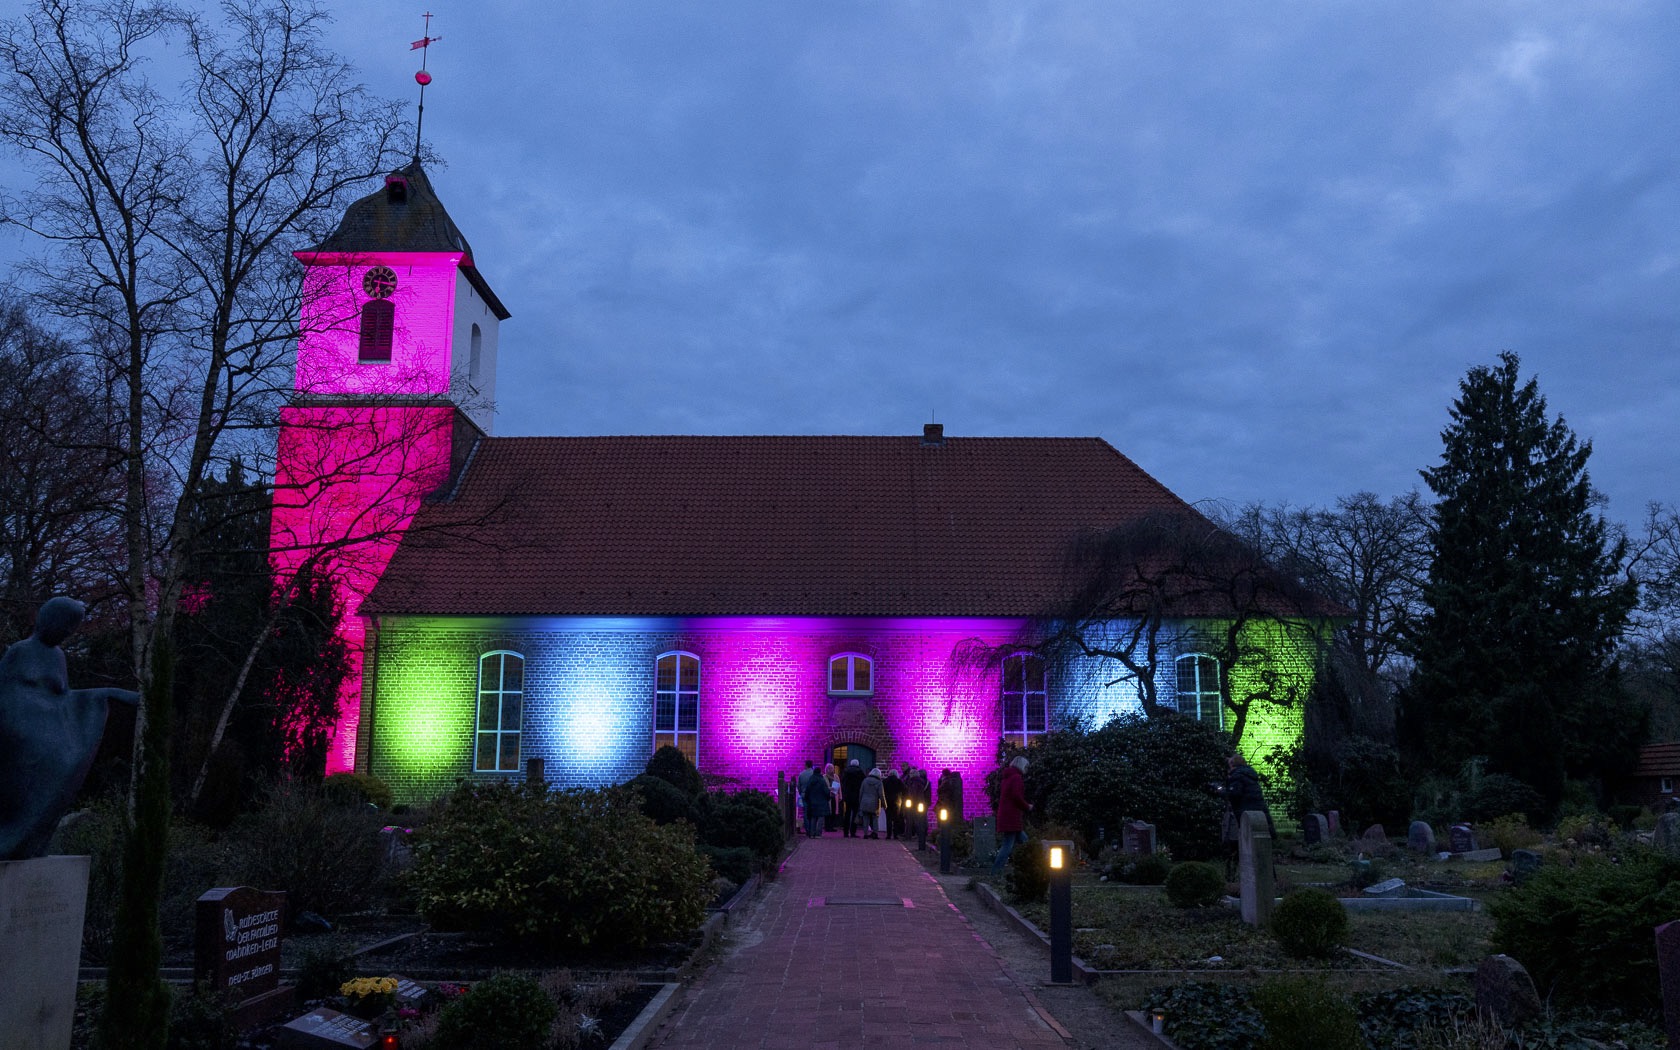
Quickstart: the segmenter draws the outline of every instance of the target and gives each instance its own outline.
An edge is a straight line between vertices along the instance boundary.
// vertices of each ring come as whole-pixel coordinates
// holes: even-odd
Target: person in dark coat
[[[808,838],[821,837],[825,818],[829,815],[830,803],[830,785],[821,772],[813,769],[811,776],[805,778],[803,793],[805,808],[805,831]]]
[[[1254,811],[1266,814],[1268,829],[1272,828],[1271,817],[1257,773],[1240,754],[1234,752],[1227,757],[1227,776],[1218,790],[1220,795],[1228,802],[1235,827],[1240,827],[1241,813],[1248,811]]]
[[[841,777],[842,815],[844,836],[855,838],[861,789],[865,774],[857,759],[850,759]]]
[[[1001,873],[1016,845],[1024,843],[1027,838],[1024,828],[1025,815],[1033,808],[1024,795],[1024,774],[1028,766],[1026,756],[1016,756],[1002,770],[996,813],[996,826],[1000,844],[992,865],[993,875]]]
[[[903,826],[903,816],[901,808],[901,800],[903,796],[903,784],[896,769],[889,767],[886,772],[883,785],[884,798],[887,811],[886,816],[887,836],[890,840],[898,838]]]

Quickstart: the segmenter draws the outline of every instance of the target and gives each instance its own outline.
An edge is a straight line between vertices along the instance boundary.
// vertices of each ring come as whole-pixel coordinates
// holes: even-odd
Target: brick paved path
[[[668,1048],[763,1048],[767,1050],[827,1050],[958,1045],[991,1048],[1067,1048],[1059,1028],[1030,991],[1014,982],[994,951],[950,903],[941,887],[897,841],[829,837],[801,841],[777,880],[768,885],[754,908],[731,924],[731,952],[687,992],[653,1045]]]

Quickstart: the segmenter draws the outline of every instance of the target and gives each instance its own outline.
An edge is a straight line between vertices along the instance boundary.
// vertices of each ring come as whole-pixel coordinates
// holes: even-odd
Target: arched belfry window
[[[1176,706],[1180,713],[1211,724],[1217,728],[1222,728],[1223,711],[1220,662],[1212,655],[1192,653],[1179,656],[1176,661]]]
[[[655,721],[654,749],[667,745],[675,746],[697,765],[698,713],[700,662],[695,653],[673,652],[658,656],[656,667]]]
[[[468,375],[469,380],[475,383],[480,379],[482,352],[482,332],[480,326],[475,323],[471,325],[470,336]]]
[[[513,651],[491,651],[480,656],[478,700],[474,756],[474,771],[510,772],[519,770],[520,756],[524,657]]]
[[[376,299],[365,302],[361,311],[358,357],[359,362],[389,362],[392,357],[394,318],[394,305],[388,300]]]
[[[1033,737],[1048,731],[1048,711],[1045,662],[1042,657],[1032,653],[1018,653],[1004,659],[1002,671],[1002,727],[1005,740],[1025,746]]]

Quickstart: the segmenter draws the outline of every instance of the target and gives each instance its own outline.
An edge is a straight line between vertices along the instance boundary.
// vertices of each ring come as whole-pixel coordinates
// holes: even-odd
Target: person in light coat
[[[868,772],[860,786],[858,807],[864,830],[864,837],[878,839],[878,815],[884,796],[884,784],[881,770],[877,766]]]

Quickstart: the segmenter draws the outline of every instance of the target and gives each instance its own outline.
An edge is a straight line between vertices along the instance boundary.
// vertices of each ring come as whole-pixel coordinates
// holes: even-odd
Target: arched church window
[[[474,770],[501,772],[518,771],[520,756],[524,657],[513,651],[494,651],[482,654],[480,660],[477,716],[475,737]]]
[[[1004,739],[1024,746],[1035,736],[1048,730],[1048,710],[1045,662],[1042,657],[1032,653],[1018,653],[1004,659],[1002,681],[1002,722]]]
[[[468,376],[469,380],[476,383],[480,377],[482,350],[482,332],[479,325],[475,323],[471,325]]]
[[[1223,710],[1220,665],[1218,659],[1210,655],[1193,653],[1180,656],[1176,661],[1176,706],[1180,713],[1221,728]]]
[[[867,696],[873,693],[872,660],[866,655],[855,653],[842,653],[832,657],[829,663],[829,682],[828,691],[830,695],[846,695]]]
[[[656,667],[655,721],[654,749],[668,745],[677,747],[697,766],[699,678],[699,659],[694,653],[672,652],[658,656]]]

